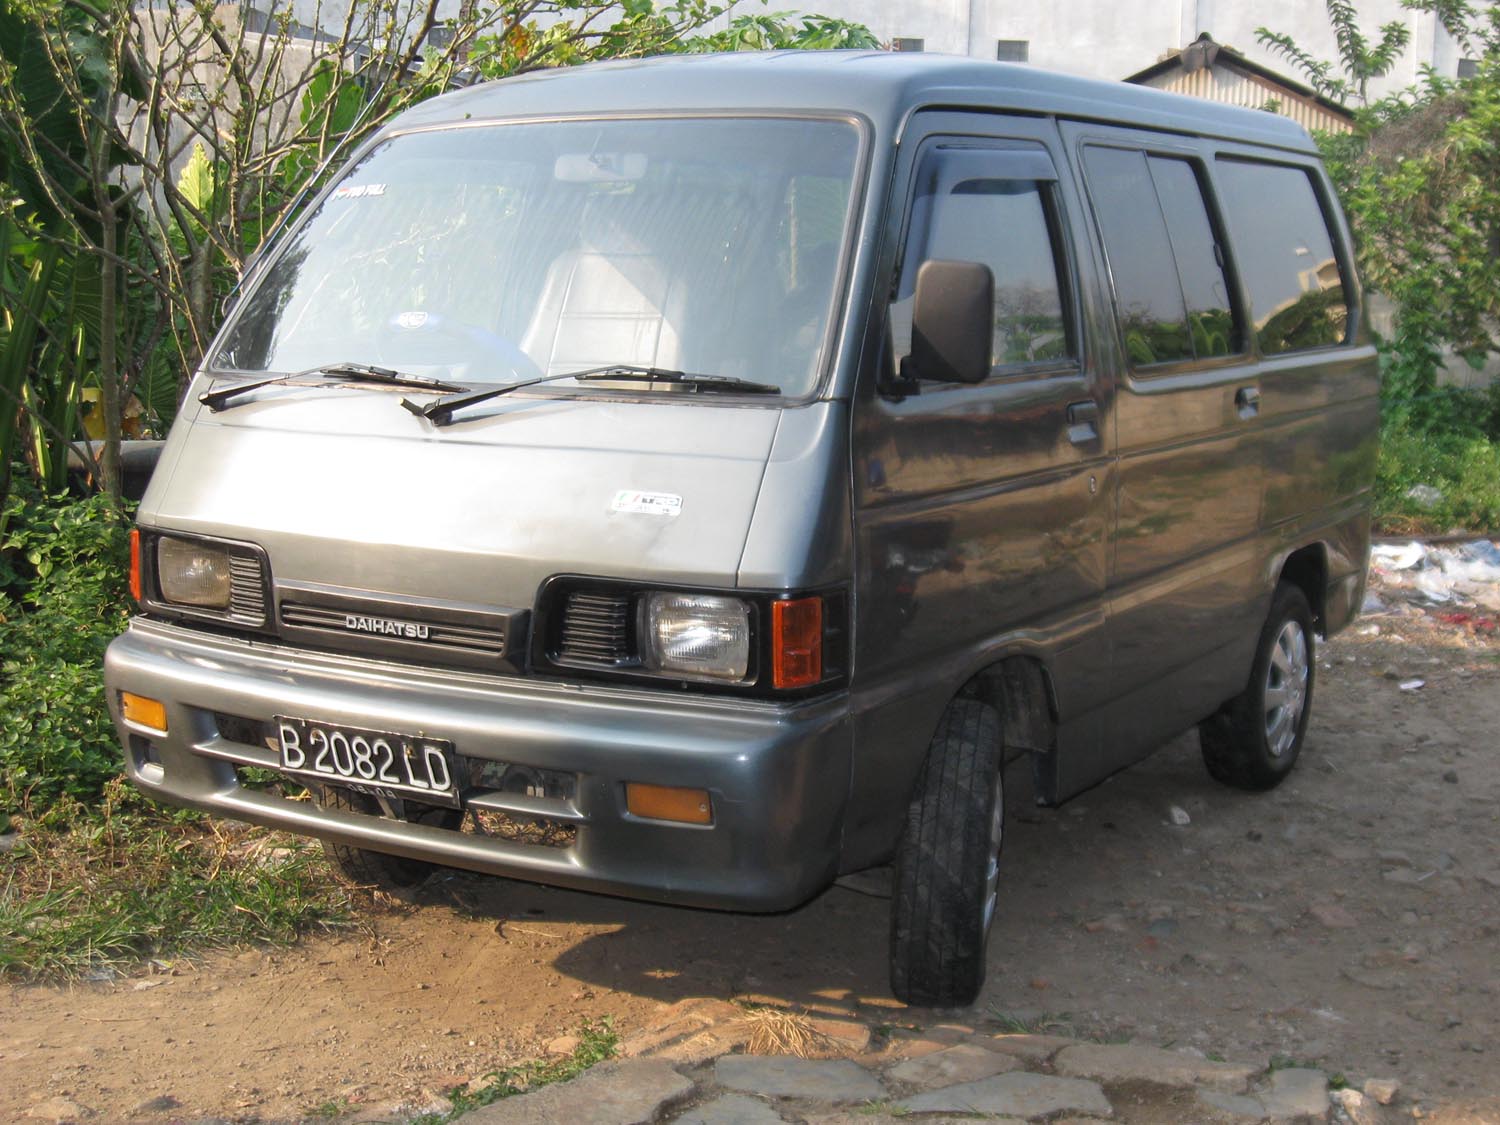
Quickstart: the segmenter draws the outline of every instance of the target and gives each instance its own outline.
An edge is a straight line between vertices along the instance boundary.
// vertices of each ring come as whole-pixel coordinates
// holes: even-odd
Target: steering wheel
[[[401,366],[449,365],[480,366],[487,377],[493,364],[499,381],[513,381],[542,376],[542,370],[518,345],[480,326],[435,312],[414,310],[397,313],[387,320],[380,333],[382,358]]]

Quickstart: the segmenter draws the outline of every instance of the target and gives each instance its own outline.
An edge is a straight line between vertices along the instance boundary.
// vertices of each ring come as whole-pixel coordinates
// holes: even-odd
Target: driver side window
[[[994,278],[992,365],[997,369],[1064,362],[1077,358],[1075,336],[1069,325],[1067,291],[1061,256],[1050,160],[1041,149],[1002,150],[938,148],[926,154],[919,167],[896,296],[888,309],[894,374],[910,350],[912,309],[917,271],[925,260],[975,261],[989,267]]]

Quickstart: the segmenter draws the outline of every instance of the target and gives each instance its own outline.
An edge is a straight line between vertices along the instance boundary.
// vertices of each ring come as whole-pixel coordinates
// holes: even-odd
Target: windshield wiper
[[[780,394],[780,387],[726,376],[689,373],[681,371],[633,364],[611,364],[575,372],[554,374],[479,391],[440,398],[424,405],[403,398],[400,404],[412,413],[430,419],[434,425],[448,425],[456,411],[528,387],[569,379],[580,381],[607,381],[660,382],[685,386],[695,393],[705,390],[731,393]]]
[[[336,362],[285,375],[239,383],[199,395],[199,401],[213,412],[224,410],[231,400],[264,387],[289,383],[316,375],[342,381],[407,387],[444,393],[465,392],[467,388],[428,377],[410,374],[393,369],[368,364],[348,362]]]

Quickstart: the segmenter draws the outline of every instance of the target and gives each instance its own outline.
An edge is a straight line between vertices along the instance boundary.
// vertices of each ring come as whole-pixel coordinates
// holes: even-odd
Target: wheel
[[[1308,602],[1299,588],[1280,584],[1273,595],[1271,609],[1261,634],[1247,689],[1199,725],[1200,745],[1209,774],[1225,785],[1259,792],[1277,786],[1292,770],[1299,754],[1310,714],[1315,675],[1314,626]]]
[[[351,882],[387,891],[407,890],[421,884],[440,865],[323,840],[324,852],[342,876]],[[333,786],[323,786],[312,790],[314,798],[321,807],[376,816],[382,815],[380,806],[374,797]],[[427,821],[436,818],[439,822],[456,814],[444,809],[432,809],[428,814],[409,818]]]
[[[968,1005],[976,998],[985,978],[987,943],[998,903],[999,860],[1003,837],[1002,727],[995,708],[975,700],[959,699],[949,704],[935,733],[910,806],[896,858],[892,898],[890,969],[892,992],[905,1003],[949,1008]]]

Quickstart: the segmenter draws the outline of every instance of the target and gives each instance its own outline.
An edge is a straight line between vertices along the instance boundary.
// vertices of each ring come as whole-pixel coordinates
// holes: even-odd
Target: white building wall
[[[926,50],[994,59],[997,39],[1028,40],[1031,64],[1090,77],[1118,79],[1151,65],[1169,51],[1181,49],[1203,33],[1292,78],[1299,77],[1290,62],[1267,51],[1256,42],[1255,29],[1261,25],[1290,35],[1303,49],[1320,58],[1336,58],[1336,45],[1324,5],[1316,0],[1064,0],[1027,4],[994,0],[772,0],[773,9],[820,13],[865,23],[884,42],[897,37],[924,38]],[[1396,20],[1412,29],[1411,43],[1393,75],[1371,84],[1372,98],[1418,82],[1424,63],[1449,77],[1455,76],[1461,51],[1431,16],[1402,9],[1399,0],[1360,0],[1361,28],[1371,40],[1378,38],[1380,26]]]

